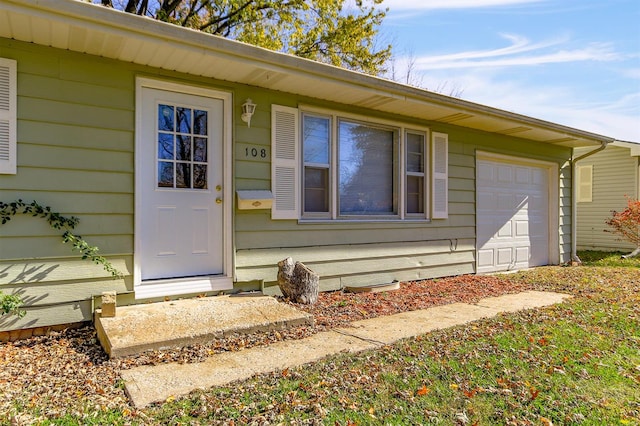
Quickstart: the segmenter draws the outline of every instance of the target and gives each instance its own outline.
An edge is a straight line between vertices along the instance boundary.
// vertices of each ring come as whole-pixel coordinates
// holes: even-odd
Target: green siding
[[[62,243],[60,232],[52,229],[42,219],[26,216],[16,217],[0,228],[0,289],[6,293],[20,294],[26,302],[27,315],[23,319],[5,318],[0,324],[0,330],[41,326],[91,320],[93,298],[107,290],[115,290],[121,293],[132,292],[133,216],[134,170],[134,69],[127,65],[92,57],[2,39],[0,43],[0,56],[15,58],[18,64],[18,173],[14,175],[0,175],[0,200],[8,201],[20,198],[27,202],[35,200],[66,216],[76,216],[81,220],[75,231],[102,252],[125,274],[125,279],[113,279],[102,267],[80,259],[70,246]]]
[[[271,189],[271,105],[309,105],[430,128],[449,135],[449,219],[408,222],[304,223],[271,220],[269,211],[234,211],[234,240],[237,288],[252,280],[266,280],[267,291],[274,291],[276,263],[289,255],[320,272],[323,291],[348,286],[472,273],[475,269],[475,152],[479,150],[556,162],[561,167],[560,240],[563,260],[570,252],[570,172],[566,163],[571,150],[446,125],[419,121],[257,88],[217,81],[8,40],[0,38],[0,56],[18,60],[18,174],[0,176],[0,200],[8,201],[20,198],[28,202],[34,199],[65,215],[75,215],[81,220],[76,232],[95,245],[126,275],[124,279],[112,280],[100,266],[79,260],[61,241],[59,234],[40,219],[20,216],[0,228],[0,290],[26,296],[28,315],[23,319],[5,318],[0,321],[0,330],[6,330],[91,320],[97,297],[104,290],[117,290],[119,303],[134,303],[132,281],[134,236],[135,76],[154,77],[211,87],[234,93],[233,157],[234,189]],[[237,118],[242,103],[249,97],[258,105],[249,127]],[[266,155],[246,155],[254,148]]]
[[[620,211],[625,209],[627,204],[626,197],[638,198],[638,157],[631,157],[629,149],[615,146],[609,146],[603,151],[597,153],[578,162],[578,166],[593,165],[593,183],[592,202],[578,202],[577,247],[582,250],[631,251],[635,248],[632,244],[618,239],[617,235],[604,231],[608,228],[604,221],[611,217],[612,210]],[[577,150],[578,156],[594,149]]]
[[[449,135],[449,219],[415,222],[373,222],[307,223],[295,221],[271,220],[269,211],[237,211],[235,216],[236,240],[236,275],[238,280],[265,279],[265,286],[275,286],[278,261],[288,256],[304,263],[320,274],[322,289],[342,288],[346,285],[364,285],[401,280],[426,278],[475,272],[475,154],[477,150],[554,162],[559,165],[560,179],[567,190],[560,191],[558,203],[560,207],[560,262],[569,261],[571,244],[570,233],[570,164],[567,160],[571,154],[571,149],[547,146],[510,137],[466,130],[458,127],[431,123],[418,123]],[[249,183],[261,182],[260,176],[268,177],[268,167],[264,170],[256,164],[255,168],[242,167],[239,175]],[[357,253],[367,253],[371,247],[382,248],[383,255],[371,261],[360,261]],[[331,108],[338,112],[354,112],[346,107],[299,99],[297,103]],[[400,123],[408,123],[406,118],[394,117]],[[285,105],[297,105],[290,101]]]

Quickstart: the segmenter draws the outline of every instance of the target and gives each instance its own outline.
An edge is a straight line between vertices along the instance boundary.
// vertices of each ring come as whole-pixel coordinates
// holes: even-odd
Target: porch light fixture
[[[254,113],[257,105],[253,103],[251,99],[249,97],[242,105],[242,113],[241,117],[242,121],[246,122],[248,126],[249,127],[250,127],[250,123],[252,116]]]

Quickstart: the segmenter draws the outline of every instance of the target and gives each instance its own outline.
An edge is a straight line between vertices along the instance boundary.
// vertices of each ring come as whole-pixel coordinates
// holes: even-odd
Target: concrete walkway
[[[351,327],[322,332],[301,340],[281,341],[271,345],[213,355],[204,362],[191,364],[180,364],[174,363],[140,367],[121,372],[126,391],[135,407],[141,408],[155,402],[162,402],[169,398],[186,395],[194,390],[222,386],[260,374],[272,372],[313,362],[340,352],[358,352],[391,344],[401,339],[424,334],[434,330],[463,324],[484,318],[492,317],[500,313],[547,306],[561,302],[570,296],[558,293],[529,291],[523,293],[483,299],[476,304],[458,303],[353,322]]]

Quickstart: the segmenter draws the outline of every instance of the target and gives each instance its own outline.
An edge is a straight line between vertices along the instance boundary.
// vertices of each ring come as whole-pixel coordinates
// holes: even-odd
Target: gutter
[[[571,233],[571,263],[577,265],[581,265],[582,263],[577,254],[577,194],[578,190],[577,179],[577,162],[604,150],[611,141],[601,141],[601,146],[596,149],[571,160],[572,178],[572,210]]]

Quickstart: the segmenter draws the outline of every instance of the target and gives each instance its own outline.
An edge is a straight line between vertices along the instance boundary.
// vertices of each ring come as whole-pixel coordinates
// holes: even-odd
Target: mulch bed
[[[234,351],[287,339],[299,339],[327,329],[346,326],[352,321],[458,302],[473,303],[483,298],[528,290],[528,285],[503,277],[466,275],[457,277],[402,283],[399,290],[381,293],[347,293],[339,291],[320,294],[318,302],[312,306],[293,304],[296,308],[310,312],[315,317],[315,326],[286,330],[233,336],[201,345],[175,350],[147,352],[138,356],[109,360],[97,341],[94,328],[89,326],[52,333],[48,336],[34,337],[25,340],[0,344],[0,420],[3,413],[11,413],[14,405],[40,407],[42,418],[52,418],[67,414],[79,416],[89,407],[105,410],[134,410],[129,404],[120,381],[120,371],[138,366],[170,362],[199,362],[216,353]],[[15,417],[14,422],[18,424],[28,424],[36,419]]]

